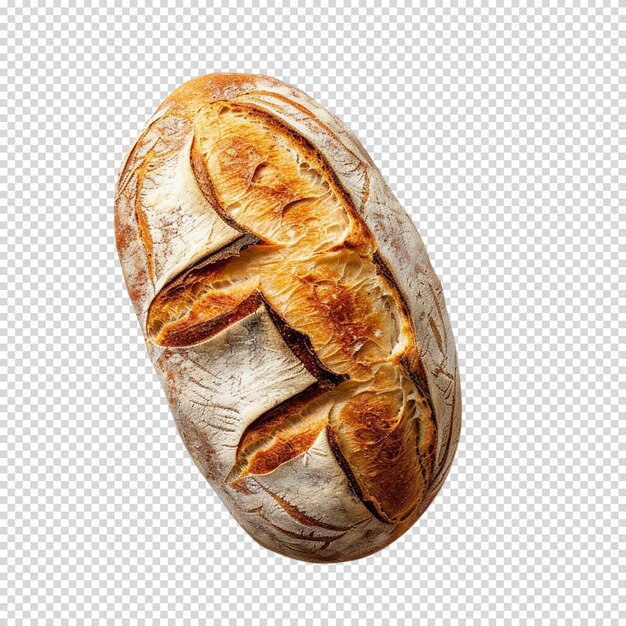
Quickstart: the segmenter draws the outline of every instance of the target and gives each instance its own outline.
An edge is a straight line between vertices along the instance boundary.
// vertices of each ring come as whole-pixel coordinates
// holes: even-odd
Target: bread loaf
[[[342,122],[301,91],[271,77],[240,74],[212,74],[185,83],[163,102],[131,149],[118,177],[115,206],[116,241],[126,284],[145,337],[148,353],[160,377],[180,434],[193,459],[240,525],[263,546],[298,560],[329,562],[360,558],[383,548],[407,530],[426,509],[448,473],[459,436],[461,408],[457,359],[442,292],[415,227],[359,141]]]

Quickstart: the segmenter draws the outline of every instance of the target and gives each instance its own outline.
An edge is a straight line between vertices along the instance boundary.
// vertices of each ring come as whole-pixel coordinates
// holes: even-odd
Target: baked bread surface
[[[380,549],[404,533],[426,509],[447,475],[458,441],[460,425],[460,391],[457,359],[442,292],[416,228],[355,136],[335,117],[301,91],[271,77],[240,74],[213,74],[184,83],[163,102],[129,153],[119,175],[115,207],[116,238],[125,281],[180,434],[195,462],[239,523],[262,545],[296,559],[329,562],[360,558]]]

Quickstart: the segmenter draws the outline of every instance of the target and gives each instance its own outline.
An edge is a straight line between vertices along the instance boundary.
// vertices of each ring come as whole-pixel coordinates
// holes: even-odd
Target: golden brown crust
[[[241,439],[231,481],[250,474],[266,474],[310,448],[329,419],[334,424],[335,440],[349,466],[363,496],[384,520],[401,520],[417,506],[430,479],[432,464],[423,460],[420,451],[432,448],[436,425],[431,418],[427,389],[417,390],[398,362],[409,353],[416,355],[416,343],[402,298],[388,279],[389,274],[379,257],[374,261],[375,240],[320,153],[287,128],[251,107],[219,101],[207,105],[197,120],[192,157],[195,172],[202,172],[200,185],[222,217],[243,233],[252,228],[255,236],[267,243],[248,248],[236,257],[206,265],[191,278],[190,274],[160,292],[152,303],[148,316],[148,332],[153,341],[162,346],[183,346],[203,342],[259,307],[261,296],[283,320],[280,330],[292,333],[286,340],[296,355],[306,345],[332,373],[359,381],[359,386],[341,386],[328,397],[333,399],[329,415],[293,422],[304,400],[300,393],[260,422],[264,423]],[[264,438],[253,454],[246,452],[252,435]],[[286,436],[279,425],[292,425]],[[343,228],[335,230],[336,220],[343,221]]]
[[[379,240],[364,216],[373,202],[371,174],[379,175],[356,139],[339,131],[337,118],[318,119],[298,98],[300,93],[271,78],[245,75],[214,75],[187,82],[167,99],[131,153],[121,174],[116,207],[116,234],[127,285],[156,358],[162,350],[185,351],[196,346],[210,350],[212,340],[254,315],[267,314],[285,345],[315,381],[249,421],[229,446],[236,456],[225,470],[218,470],[220,452],[192,418],[177,418],[181,435],[210,482],[222,480],[222,498],[260,498],[264,492],[278,509],[271,515],[264,504],[246,511],[270,525],[264,529],[240,520],[264,546],[279,536],[273,549],[308,560],[339,560],[361,556],[392,542],[422,514],[446,475],[459,434],[458,371],[452,392],[452,417],[442,436],[438,427],[439,406],[431,394],[431,374],[423,362],[424,347],[417,339],[415,309],[398,283],[400,268],[389,266],[389,239]],[[288,493],[281,495],[266,486],[283,478],[289,467],[305,476],[307,454],[314,464],[326,445],[335,460],[335,469],[364,509],[380,527],[372,547],[345,544],[357,528],[355,504],[331,523],[302,510]],[[154,190],[160,169],[196,187],[192,197],[205,203],[215,217],[206,232],[220,234],[207,248],[209,254],[167,253],[180,238],[185,216],[172,207],[172,220],[181,219],[179,230],[160,230],[150,206],[145,207],[144,186]],[[433,291],[434,311],[427,319],[434,345],[446,358],[451,343],[439,295]],[[290,524],[313,525],[340,533],[313,538],[276,522],[286,514]],[[185,133],[159,146],[160,134],[175,126]],[[328,140],[325,152],[309,138],[311,126]],[[219,382],[206,380],[201,393],[218,393]],[[365,181],[363,191],[345,180]],[[297,469],[294,461],[305,458],[305,465]],[[186,396],[186,382],[176,392]],[[293,127],[284,119],[293,116]]]

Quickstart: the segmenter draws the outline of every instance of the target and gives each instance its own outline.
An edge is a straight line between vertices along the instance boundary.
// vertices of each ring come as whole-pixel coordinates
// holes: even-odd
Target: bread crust
[[[164,387],[179,433],[195,462],[238,522],[262,545],[291,558],[329,563],[364,557],[388,545],[411,527],[432,501],[448,473],[458,442],[462,415],[457,356],[440,283],[434,273],[417,230],[357,138],[334,116],[297,88],[265,75],[211,74],[184,83],[163,102],[132,147],[120,171],[115,200],[116,241],[127,288],[146,339],[147,350]],[[346,215],[349,234],[324,257],[350,264],[381,289],[371,307],[386,297],[395,313],[403,346],[382,365],[344,366],[325,347],[340,340],[295,328],[307,317],[296,295],[283,306],[272,290],[272,280],[247,284],[267,267],[277,272],[267,259],[282,253],[278,244],[232,215],[244,210],[223,208],[232,187],[224,177],[244,178],[246,167],[256,176],[259,158],[275,153],[277,145],[287,146],[313,169],[307,186],[325,184],[337,215]],[[222,113],[222,104],[231,116],[232,146],[221,146],[213,120]],[[394,418],[396,405],[407,411],[407,398],[418,405],[420,419]],[[218,285],[234,275],[237,262],[244,265],[234,286],[222,294]],[[367,439],[383,427],[391,430],[375,444],[383,457],[376,457]],[[210,160],[214,154],[239,158],[224,171]],[[345,305],[353,315],[366,297],[360,292]],[[276,186],[255,201],[273,200],[278,192]],[[285,198],[285,206],[301,209],[301,199]],[[237,144],[237,122],[250,135]],[[420,473],[406,466],[413,457],[420,462]],[[364,418],[378,406],[373,426]],[[415,450],[408,450],[416,422]],[[322,221],[330,205],[319,204]],[[281,160],[281,174],[287,175],[288,163]],[[283,141],[270,148],[270,135]],[[356,294],[356,281],[347,285]]]

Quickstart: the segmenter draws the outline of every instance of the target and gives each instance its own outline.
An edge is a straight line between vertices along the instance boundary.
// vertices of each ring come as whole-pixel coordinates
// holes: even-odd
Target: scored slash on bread
[[[116,204],[116,233],[126,281],[181,433],[194,459],[238,520],[260,543],[295,558],[325,562],[358,558],[383,547],[412,525],[434,496],[448,470],[459,437],[460,411],[456,357],[440,289],[415,230],[358,141],[333,117],[299,91],[267,77],[212,75],[183,85],[164,104],[133,148],[121,173]],[[260,396],[246,403],[238,369],[253,372],[256,365],[245,358],[263,350],[258,342],[265,332],[272,347],[258,360],[279,363],[291,373],[267,382],[281,391],[264,410]],[[336,536],[310,532],[316,521],[320,529],[341,529]],[[224,400],[220,384],[229,389],[235,401]],[[247,349],[236,342],[240,333],[247,337]],[[223,363],[224,354],[237,354],[230,365]],[[415,250],[402,249],[403,240],[413,242]],[[223,371],[215,372],[211,365],[221,362]],[[407,293],[406,287],[419,287],[419,293]]]
[[[333,453],[340,455],[367,507],[382,520],[392,522],[402,520],[419,502],[432,471],[432,448],[436,428],[427,397],[421,396],[398,361],[416,345],[399,295],[373,262],[374,241],[366,226],[330,179],[321,157],[297,141],[276,122],[268,122],[253,109],[219,101],[205,107],[196,120],[194,171],[218,212],[230,225],[265,242],[240,251],[237,256],[219,260],[161,290],[153,302],[148,317],[148,337],[161,346],[185,346],[205,341],[258,307],[263,297],[269,312],[284,320],[278,330],[289,328],[298,333],[288,344],[295,354],[298,345],[310,346],[309,352],[336,375],[350,379],[333,390],[330,376],[322,376],[319,383],[286,401],[248,427],[237,452],[237,460],[227,479],[231,484],[250,474],[266,474],[309,448],[326,425],[331,433]]]

